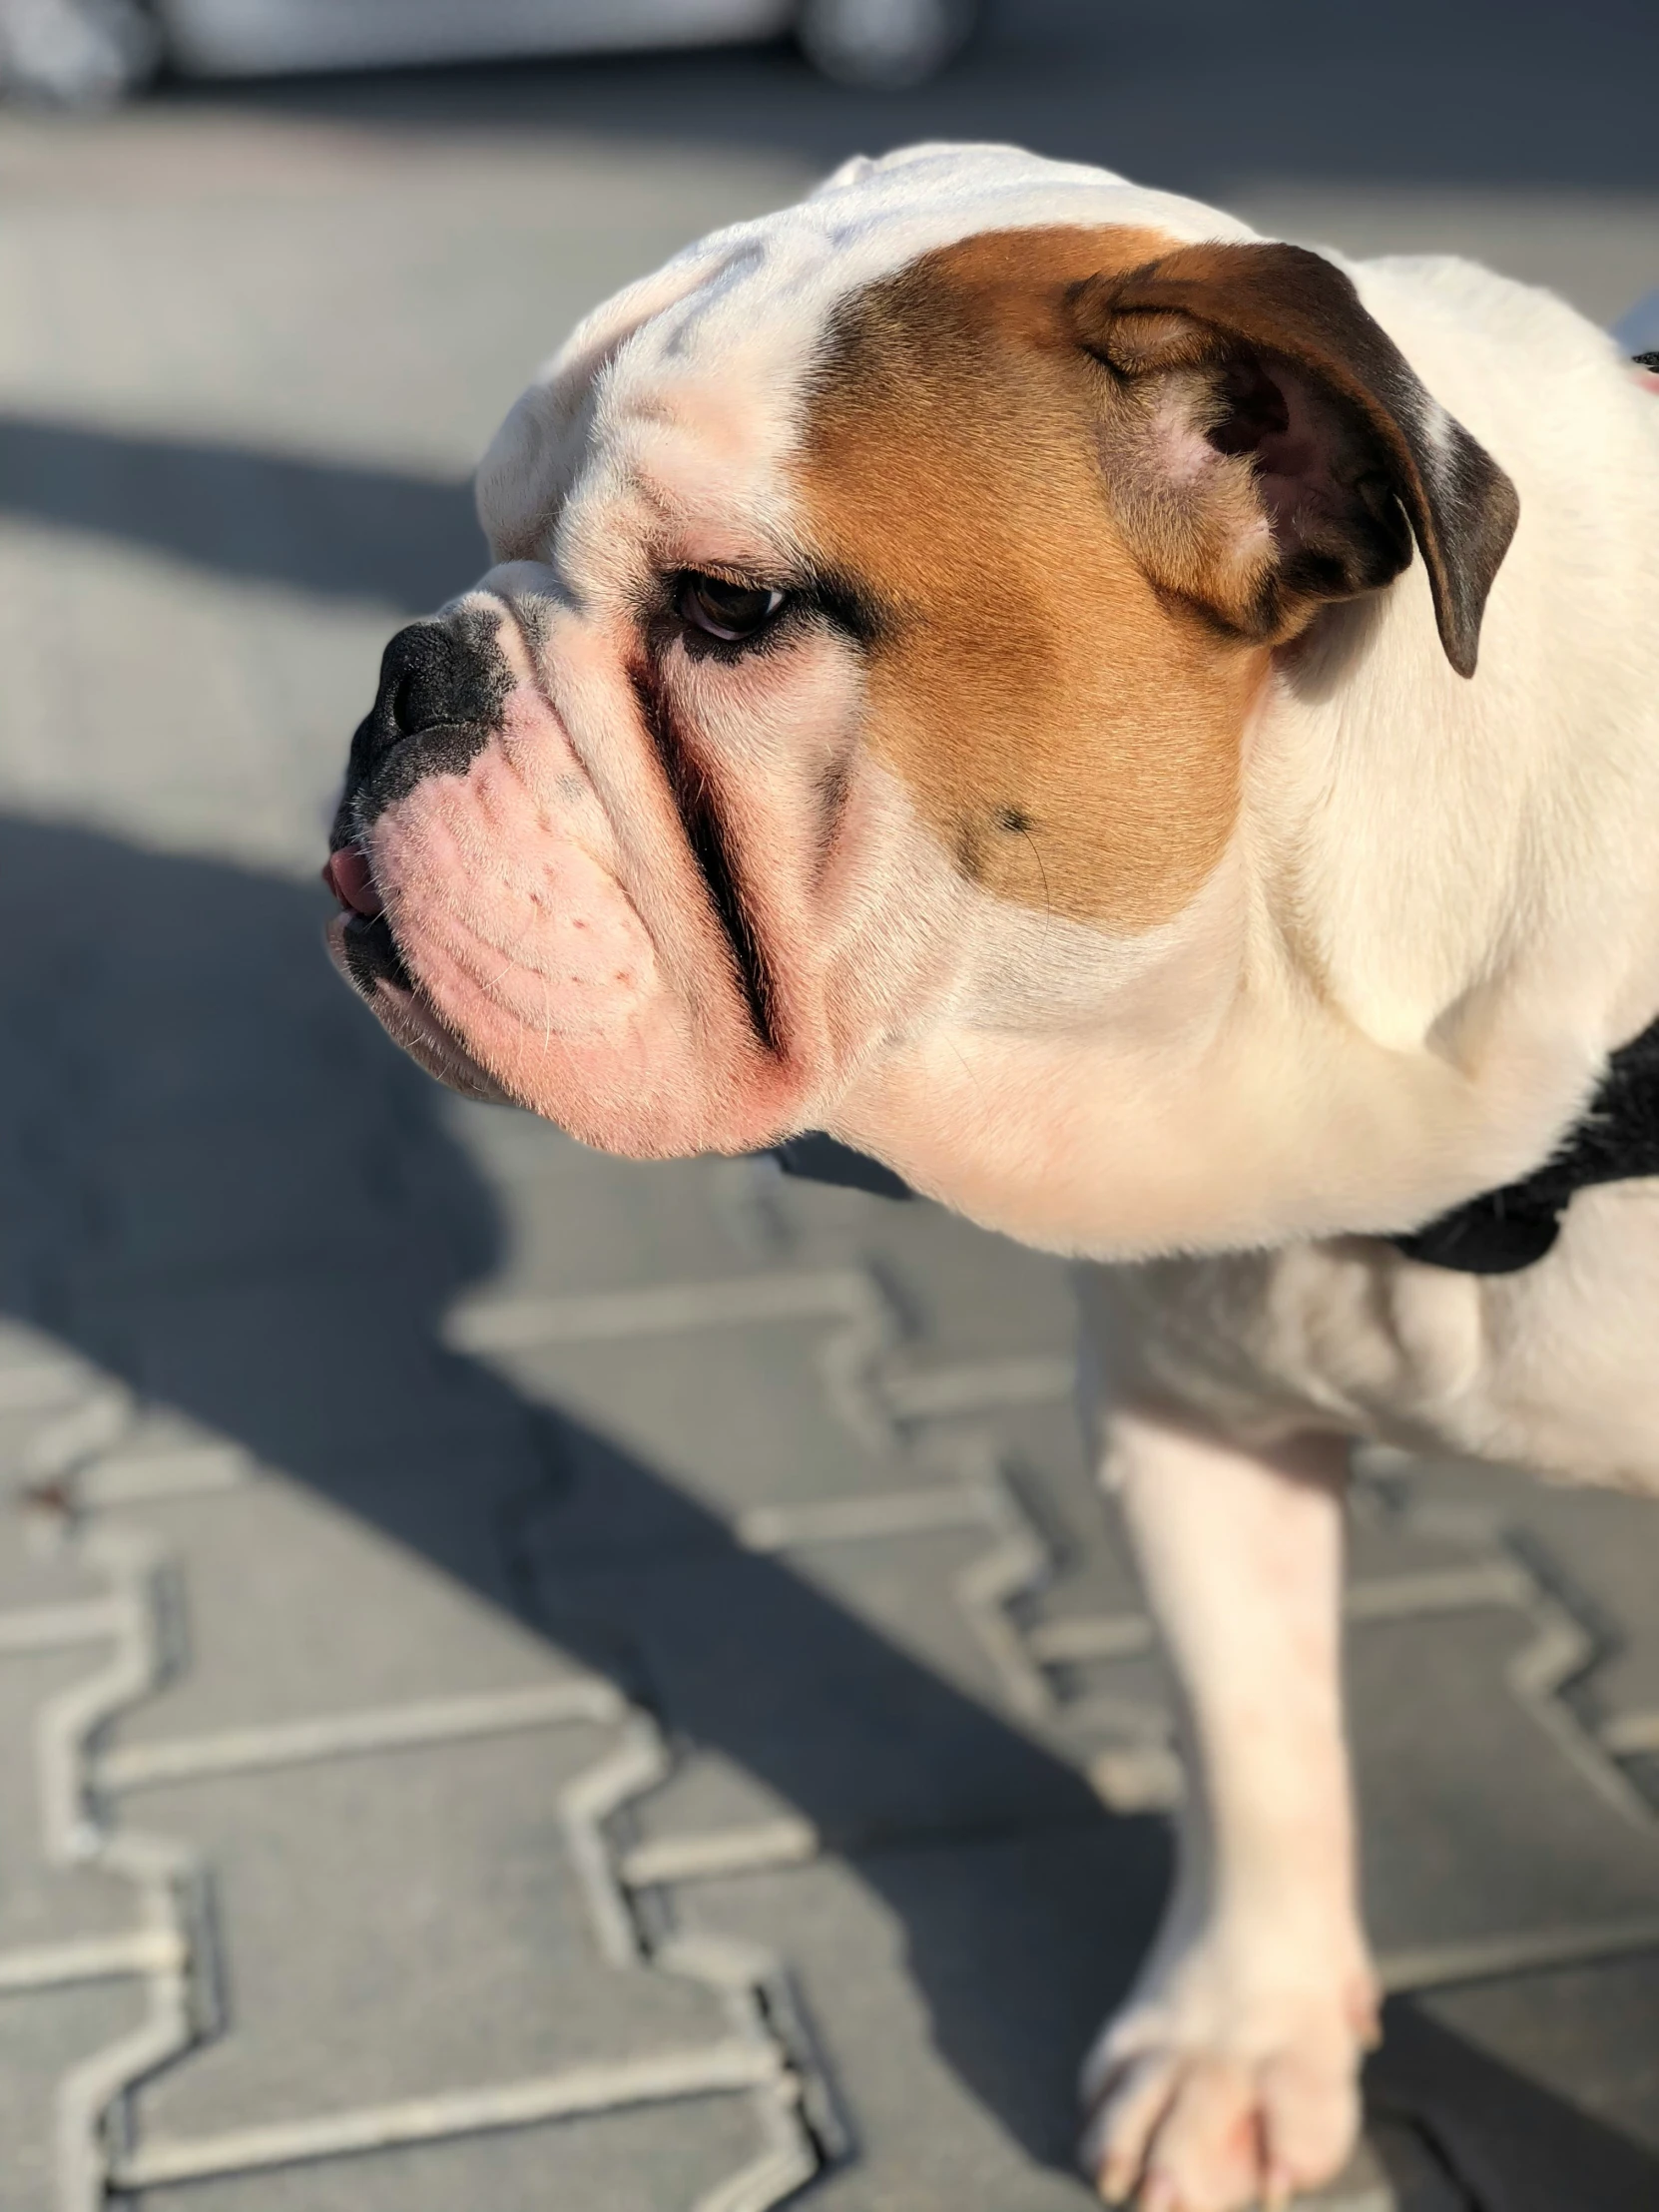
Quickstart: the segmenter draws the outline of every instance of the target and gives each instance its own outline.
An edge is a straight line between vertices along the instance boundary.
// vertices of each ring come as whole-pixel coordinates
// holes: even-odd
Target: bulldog
[[[1104,2197],[1161,2212],[1222,2212],[1323,2181],[1349,2152],[1376,1989],[1360,1920],[1338,1664],[1342,1494],[1352,1438],[1525,1463],[1548,1474],[1659,1488],[1659,1166],[1558,1196],[1536,1252],[1448,1266],[1424,1226],[1531,1187],[1659,1005],[1659,411],[1607,338],[1554,298],[1447,258],[1348,262],[1257,235],[1202,205],[1003,148],[928,147],[845,167],[801,205],[709,238],[584,321],[514,407],[480,467],[477,501],[495,564],[472,592],[389,643],[374,708],[355,736],[333,841],[334,957],[394,1037],[446,1083],[546,1115],[587,1143],[634,1157],[748,1152],[825,1130],[980,1224],[1078,1260],[1108,1480],[1116,1486],[1181,1683],[1191,1771],[1172,1905],[1136,1987],[1083,2066],[1084,2158]]]

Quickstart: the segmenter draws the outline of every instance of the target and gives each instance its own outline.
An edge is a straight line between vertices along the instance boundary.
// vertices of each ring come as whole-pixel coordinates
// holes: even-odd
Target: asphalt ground
[[[1360,250],[1460,248],[1612,316],[1659,282],[1651,118],[1659,35],[1650,10],[1044,5],[1002,11],[981,51],[931,91],[878,103],[819,85],[784,51],[235,88],[180,87],[115,118],[0,118],[0,1444],[11,1507],[0,1520],[0,2212],[756,2212],[791,2195],[832,2212],[1055,2212],[1091,2201],[1069,2169],[1074,2061],[1147,1941],[1168,1871],[1169,1697],[1127,1562],[1072,1425],[1070,1304],[1060,1269],[923,1208],[784,1182],[765,1164],[606,1162],[529,1120],[453,1100],[392,1053],[322,960],[316,868],[344,750],[390,629],[466,583],[482,559],[465,478],[499,414],[577,313],[699,232],[790,198],[838,156],[926,135],[1011,137],[1222,201],[1271,229]],[[1397,2000],[1372,2086],[1373,2150],[1330,2200],[1356,2211],[1628,2212],[1659,2197],[1659,1516],[1639,1502],[1379,1458],[1356,1494],[1351,1651],[1372,1924]]]

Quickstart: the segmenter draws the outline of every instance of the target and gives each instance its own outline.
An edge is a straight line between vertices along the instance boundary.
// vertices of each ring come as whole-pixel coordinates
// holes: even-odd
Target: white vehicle
[[[59,101],[82,103],[120,98],[162,68],[189,77],[226,78],[762,41],[793,33],[813,62],[828,75],[853,85],[900,88],[929,78],[957,53],[973,30],[979,0],[0,0],[0,86]]]

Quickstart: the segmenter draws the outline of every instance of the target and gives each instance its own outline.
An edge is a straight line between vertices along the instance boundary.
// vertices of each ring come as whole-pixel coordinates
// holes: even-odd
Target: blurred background
[[[580,312],[705,230],[786,202],[845,155],[928,137],[1009,139],[1219,202],[1274,233],[1359,251],[1470,252],[1611,321],[1659,286],[1659,19],[1648,0],[1398,0],[1368,10],[1297,0],[0,0],[0,2212],[760,2211],[795,2194],[832,2212],[1073,2212],[1071,2069],[1151,1934],[1178,1787],[1161,1665],[1072,1424],[1069,1294],[1059,1269],[922,1208],[786,1182],[766,1162],[610,1163],[521,1118],[450,1099],[393,1054],[323,961],[316,871],[348,737],[391,631],[467,584],[482,564],[467,475],[503,410]],[[1659,2202],[1659,1528],[1649,1507],[1379,1458],[1357,1493],[1352,1650],[1373,1924],[1399,2000],[1372,2093],[1372,2151],[1327,2202],[1361,2212]]]

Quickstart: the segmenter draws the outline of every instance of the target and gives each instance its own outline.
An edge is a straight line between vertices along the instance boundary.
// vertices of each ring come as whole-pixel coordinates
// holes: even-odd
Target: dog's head
[[[1472,671],[1482,605],[1515,519],[1508,480],[1428,395],[1337,267],[1184,203],[998,151],[930,150],[848,170],[797,210],[715,237],[590,317],[510,415],[480,470],[479,507],[497,566],[456,606],[390,641],[374,708],[357,733],[334,836],[335,956],[396,1037],[457,1087],[522,1102],[590,1143],[636,1156],[750,1150],[809,1126],[838,1132],[947,1196],[962,1135],[929,1126],[927,1068],[961,1063],[979,1136],[1014,1175],[1041,1173],[1050,1107],[1040,1047],[1109,1024],[1154,1043],[1180,1011],[1184,975],[1227,958],[1223,892],[1249,727],[1274,661],[1327,604],[1383,588],[1421,551],[1445,656]]]

